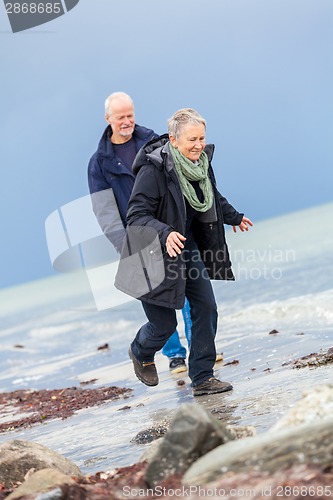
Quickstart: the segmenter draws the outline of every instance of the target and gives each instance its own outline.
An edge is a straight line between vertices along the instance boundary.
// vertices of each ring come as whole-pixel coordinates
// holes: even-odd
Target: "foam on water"
[[[233,308],[220,303],[219,312],[223,331],[227,332],[236,325],[239,329],[251,329],[255,328],[258,330],[264,329],[272,325],[276,329],[281,329],[285,331],[291,331],[296,329],[298,331],[319,329],[321,332],[332,328],[333,322],[333,289],[315,294],[311,294],[294,297],[284,300],[275,300],[267,302],[260,302],[241,307],[237,306]]]

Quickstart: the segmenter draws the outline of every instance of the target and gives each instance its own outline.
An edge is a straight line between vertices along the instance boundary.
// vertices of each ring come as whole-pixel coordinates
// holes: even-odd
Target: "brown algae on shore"
[[[283,364],[282,366],[292,365],[292,367],[297,369],[306,367],[313,368],[323,366],[328,364],[333,363],[333,346],[326,351],[322,350],[318,352],[309,354]]]
[[[20,428],[30,427],[32,424],[41,423],[47,420],[58,418],[65,419],[71,416],[78,410],[94,406],[100,405],[108,401],[112,401],[122,398],[127,398],[133,389],[111,386],[91,389],[83,389],[78,387],[74,387],[62,389],[29,391],[31,390],[18,390],[6,393],[0,393],[0,409],[3,414],[9,414],[12,420],[8,420],[0,424],[0,433]],[[20,418],[15,419],[15,415],[20,415]]]

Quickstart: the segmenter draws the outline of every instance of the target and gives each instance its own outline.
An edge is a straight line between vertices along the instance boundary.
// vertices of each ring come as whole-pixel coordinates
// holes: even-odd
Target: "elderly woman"
[[[153,140],[140,150],[133,165],[133,171],[137,174],[127,213],[127,221],[131,242],[123,256],[125,262],[128,255],[147,245],[147,230],[156,235],[160,252],[155,251],[154,242],[149,246],[148,258],[152,260],[150,267],[146,257],[141,258],[145,278],[151,283],[142,295],[130,287],[137,287],[138,281],[134,276],[140,266],[124,265],[116,278],[116,287],[141,299],[148,321],[137,333],[129,349],[129,355],[133,363],[135,374],[147,386],[156,386],[159,380],[154,361],[155,353],[161,349],[177,327],[176,310],[183,308],[185,295],[190,303],[192,322],[192,339],[189,357],[189,372],[194,396],[224,392],[232,389],[232,384],[214,378],[213,369],[216,357],[215,342],[218,313],[210,279],[234,280],[224,230],[224,223],[247,231],[252,222],[234,209],[217,190],[211,163],[214,145],[206,145],[206,122],[194,109],[180,109],[168,120],[168,134]],[[159,268],[163,267],[162,279],[151,280],[151,271]]]

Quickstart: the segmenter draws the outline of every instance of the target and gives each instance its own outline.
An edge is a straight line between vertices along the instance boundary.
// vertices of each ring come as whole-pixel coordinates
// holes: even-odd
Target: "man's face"
[[[124,98],[113,101],[111,109],[111,115],[106,117],[107,122],[111,125],[112,129],[112,135],[111,140],[113,143],[120,144],[126,142],[131,139],[134,130],[135,122],[134,107],[131,102]]]

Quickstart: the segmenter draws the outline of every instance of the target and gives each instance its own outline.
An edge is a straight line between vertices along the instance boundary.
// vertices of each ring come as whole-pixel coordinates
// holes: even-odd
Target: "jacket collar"
[[[98,154],[104,157],[107,157],[113,159],[115,155],[113,144],[111,142],[110,138],[112,135],[112,128],[109,124],[105,129],[101,138],[99,142],[98,149]],[[154,132],[152,130],[142,126],[135,124],[133,135],[134,140],[139,143],[139,146],[143,145]]]
[[[154,164],[157,168],[162,169],[164,160],[166,163],[166,169],[169,173],[173,168],[173,160],[172,162],[169,146],[169,137],[167,133],[153,139],[146,144],[138,153],[133,164],[133,171],[135,175],[137,174],[140,169],[147,161],[147,160]],[[208,157],[209,163],[212,160],[215,147],[214,144],[207,144],[204,149]]]
[[[162,150],[164,145],[168,142],[169,138],[167,133],[148,142],[144,147],[140,149],[134,161],[132,168],[134,174],[136,175],[142,166],[148,161],[152,163],[157,167],[161,169],[163,168],[163,161]]]

